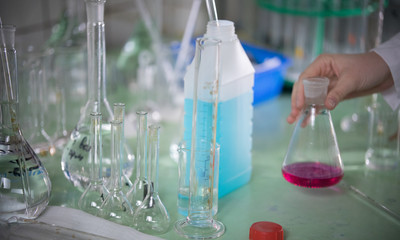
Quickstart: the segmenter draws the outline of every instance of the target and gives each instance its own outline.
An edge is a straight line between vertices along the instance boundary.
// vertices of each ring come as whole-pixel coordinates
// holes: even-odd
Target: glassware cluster
[[[137,148],[141,157],[137,159],[138,167],[138,175],[135,182],[129,191],[125,191],[122,184],[123,176],[123,161],[122,161],[124,141],[123,132],[123,114],[111,121],[111,144],[110,146],[112,154],[111,175],[110,179],[107,183],[103,181],[101,168],[102,164],[102,131],[101,122],[102,114],[93,112],[91,115],[91,121],[89,145],[90,145],[88,164],[91,164],[90,171],[89,184],[79,200],[78,205],[80,209],[92,214],[120,224],[131,226],[142,232],[156,235],[164,233],[169,230],[170,222],[169,214],[161,200],[158,192],[159,154],[159,134],[160,126],[156,125],[147,126],[147,112],[137,112],[139,120],[138,125],[138,137]],[[113,105],[116,113],[121,109],[122,104]]]
[[[85,161],[89,156],[89,147],[88,143],[90,124],[90,112],[97,112],[102,113],[102,119],[104,123],[102,125],[102,140],[104,145],[111,146],[111,126],[110,122],[114,117],[112,110],[106,95],[106,64],[105,37],[104,8],[105,0],[95,1],[97,0],[86,0],[87,20],[87,42],[88,64],[88,98],[78,122],[72,131],[68,142],[65,146],[62,155],[61,165],[65,176],[68,180],[81,190],[86,189],[89,183],[88,168]],[[132,185],[129,179],[132,174],[134,166],[134,158],[128,146],[124,145],[123,149],[124,151],[123,166],[123,185]],[[112,162],[111,158],[111,149],[105,148],[102,154],[103,162],[101,168],[104,179],[106,183],[110,180],[110,174]]]

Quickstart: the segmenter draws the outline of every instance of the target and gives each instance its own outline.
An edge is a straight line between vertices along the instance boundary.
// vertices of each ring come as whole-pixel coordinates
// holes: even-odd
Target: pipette
[[[218,25],[218,18],[216,6],[215,4],[215,0],[206,0],[207,9],[209,17],[210,22],[211,21],[216,21],[217,23],[217,27]]]

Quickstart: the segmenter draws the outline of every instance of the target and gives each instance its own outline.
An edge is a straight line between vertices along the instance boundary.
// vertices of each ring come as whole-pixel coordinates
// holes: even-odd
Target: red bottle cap
[[[263,222],[257,222],[252,224],[249,235],[249,240],[283,240],[284,238],[283,229],[281,225],[271,222],[261,221]]]

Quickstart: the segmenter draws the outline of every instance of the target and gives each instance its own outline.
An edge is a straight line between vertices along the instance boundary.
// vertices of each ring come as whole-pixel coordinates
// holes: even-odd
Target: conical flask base
[[[314,188],[328,187],[337,184],[341,180],[343,176],[343,172],[341,168],[318,162],[298,162],[286,166],[282,168],[282,173],[285,179],[289,182],[295,185],[303,187]]]

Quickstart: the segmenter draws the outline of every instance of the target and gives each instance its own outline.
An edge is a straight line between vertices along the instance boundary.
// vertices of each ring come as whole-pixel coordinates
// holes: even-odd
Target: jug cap
[[[226,20],[220,20],[216,21],[209,21],[207,25],[206,35],[205,33],[204,37],[205,37],[222,40],[223,41],[228,41],[232,40],[237,39],[237,35],[235,33],[235,29],[234,24],[232,21]]]
[[[250,226],[249,240],[282,240],[284,239],[284,235],[282,226],[276,223],[272,222],[265,221],[261,221],[259,222],[253,223],[251,227]]]

